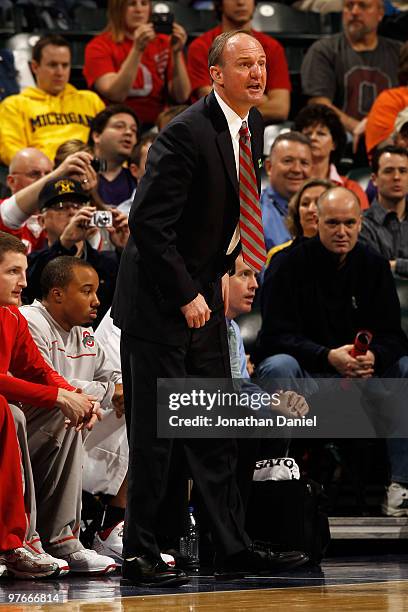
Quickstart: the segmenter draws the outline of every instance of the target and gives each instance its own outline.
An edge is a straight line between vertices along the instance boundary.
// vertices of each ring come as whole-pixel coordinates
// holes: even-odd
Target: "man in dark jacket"
[[[259,112],[251,107],[262,98],[266,80],[265,54],[260,44],[249,34],[228,32],[215,40],[209,56],[209,67],[214,86],[213,92],[179,115],[160,133],[150,149],[145,174],[139,185],[129,217],[130,237],[123,254],[112,312],[115,323],[122,329],[121,353],[129,447],[128,493],[124,537],[123,576],[137,584],[174,585],[184,583],[187,577],[162,566],[156,537],[158,512],[167,485],[169,464],[173,453],[173,440],[157,437],[157,379],[196,376],[207,378],[227,378],[231,376],[221,283],[221,279],[232,266],[239,252],[243,221],[237,232],[240,215],[240,193],[244,197],[240,178],[246,167],[250,174],[251,199],[258,199],[264,124]],[[259,555],[248,550],[250,543],[244,528],[244,513],[236,482],[236,446],[234,440],[181,439],[180,444],[195,483],[207,507],[220,570],[228,573],[237,569],[252,573],[266,568]],[[243,148],[241,135],[249,124],[251,150]],[[248,161],[241,159],[246,149]],[[164,409],[158,412],[165,417]]]
[[[386,378],[408,378],[408,340],[401,328],[400,307],[390,267],[388,261],[369,247],[356,242],[362,224],[358,198],[350,191],[340,186],[325,191],[318,200],[319,236],[304,242],[287,255],[268,284],[267,293],[264,297],[264,317],[258,340],[258,377],[265,382],[272,377],[279,378],[304,379],[327,376],[366,379],[375,376]],[[406,439],[389,439],[388,444],[393,484],[402,483],[408,488],[408,445]],[[369,330],[373,336],[369,349],[364,355],[353,357],[351,353],[356,333],[361,330]],[[388,500],[396,511],[403,502],[404,495],[390,501],[391,486]]]

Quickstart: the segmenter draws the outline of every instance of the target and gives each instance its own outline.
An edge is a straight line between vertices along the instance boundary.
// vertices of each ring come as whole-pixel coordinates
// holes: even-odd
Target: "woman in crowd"
[[[93,87],[100,95],[110,102],[124,102],[134,110],[144,128],[149,128],[153,126],[159,113],[165,108],[169,97],[173,102],[180,104],[186,101],[190,94],[190,83],[184,59],[184,49],[187,39],[186,31],[178,23],[173,23],[171,35],[157,33],[151,20],[152,10],[151,0],[108,0],[108,22],[106,30],[90,41],[85,50],[84,74],[89,88]]]
[[[326,105],[318,104],[310,104],[303,108],[296,117],[294,129],[309,137],[311,141],[313,166],[312,177],[327,179],[338,185],[346,187],[352,191],[358,196],[362,209],[368,208],[369,204],[365,193],[358,183],[338,173],[336,166],[340,161],[347,139],[346,133],[342,124],[336,113]]]
[[[293,239],[287,242],[272,248],[268,253],[266,268],[263,280],[262,289],[267,284],[279,266],[283,258],[289,251],[297,246],[302,240],[316,236],[318,228],[317,205],[317,201],[320,195],[329,188],[334,186],[334,183],[325,179],[311,178],[306,181],[298,191],[291,199],[289,203],[286,223]],[[262,290],[261,291],[261,310],[263,310]]]

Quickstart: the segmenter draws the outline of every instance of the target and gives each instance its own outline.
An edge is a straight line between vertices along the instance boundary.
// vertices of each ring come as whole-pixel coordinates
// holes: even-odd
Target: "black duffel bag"
[[[309,479],[298,480],[262,481],[253,482],[247,512],[247,531],[252,539],[268,543],[273,551],[299,550],[308,554],[311,563],[319,565],[330,543],[330,532],[328,518],[323,508],[325,496],[321,485]]]

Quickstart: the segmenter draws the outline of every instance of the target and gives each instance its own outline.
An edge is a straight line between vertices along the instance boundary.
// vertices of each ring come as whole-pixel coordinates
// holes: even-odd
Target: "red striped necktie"
[[[266,252],[261,211],[257,186],[256,176],[253,165],[249,131],[245,120],[239,132],[239,187],[240,209],[240,220],[239,222],[243,261],[256,272],[260,272],[266,260]]]

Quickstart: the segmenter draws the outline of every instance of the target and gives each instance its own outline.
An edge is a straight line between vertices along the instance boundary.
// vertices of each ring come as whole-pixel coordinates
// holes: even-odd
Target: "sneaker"
[[[55,575],[60,577],[67,574],[70,569],[68,564],[66,560],[62,559],[56,558],[45,552],[42,547],[41,542],[37,541],[34,544],[26,542],[24,544],[24,548],[32,553],[37,557],[49,563],[54,563],[58,566],[58,570]]]
[[[174,568],[176,565],[175,559],[174,556],[171,555],[166,553],[160,553],[161,557],[162,560],[170,567]]]
[[[54,575],[58,572],[58,565],[54,562],[41,558],[25,548],[22,547],[2,553],[7,570],[8,575],[16,578],[20,578],[24,579],[29,578],[33,579],[37,578],[41,578]]]
[[[84,548],[76,552],[64,556],[65,561],[68,563],[71,573],[96,574],[107,574],[115,571],[117,565],[115,561],[112,557],[99,554],[94,550]]]
[[[397,517],[408,516],[408,488],[404,487],[397,483],[392,482],[386,491],[386,496],[383,504],[382,505],[382,511],[384,515]]]
[[[92,547],[94,551],[101,555],[109,555],[115,560],[118,565],[122,565],[123,561],[122,549],[123,547],[123,536],[124,522],[122,521],[113,527],[96,533],[94,538]]]
[[[170,548],[161,554],[162,559],[171,567],[175,567],[182,570],[187,571],[194,571],[199,568],[199,563],[193,561],[188,557],[184,555],[178,550],[173,548]],[[165,557],[173,560],[169,562],[165,560]]]
[[[123,555],[122,551],[123,547],[123,536],[124,522],[122,521],[113,527],[96,533],[94,539],[92,548],[100,555],[109,555],[116,561],[117,565],[123,565]],[[172,555],[161,553],[161,559],[171,567],[175,567],[175,560]]]

